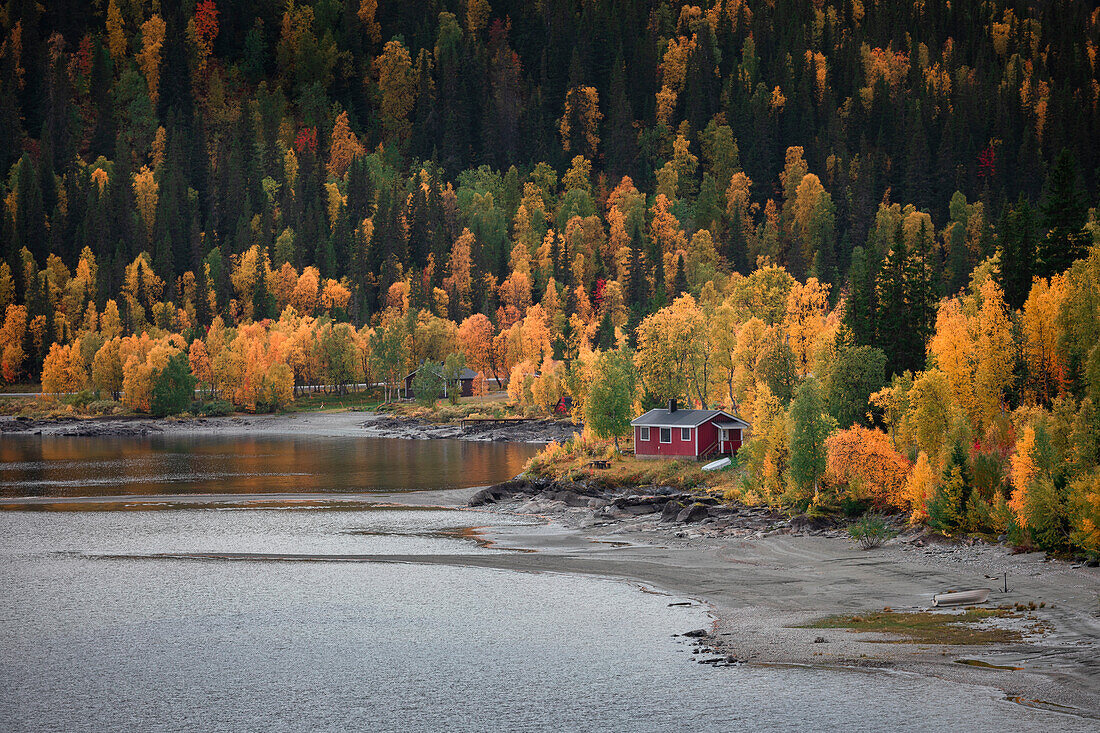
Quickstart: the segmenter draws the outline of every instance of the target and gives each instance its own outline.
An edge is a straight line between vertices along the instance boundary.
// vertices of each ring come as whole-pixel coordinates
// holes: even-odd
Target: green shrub
[[[862,548],[866,550],[877,547],[896,536],[897,532],[893,529],[881,515],[873,514],[866,514],[848,527],[848,531],[853,540],[859,542]]]
[[[85,409],[91,414],[100,415],[107,415],[116,414],[122,410],[122,405],[118,401],[112,400],[94,400],[86,405]]]
[[[206,417],[215,417],[228,416],[234,412],[232,404],[225,400],[221,399],[215,399],[208,401],[197,401],[191,404],[190,412],[196,415]]]
[[[96,401],[97,394],[91,390],[83,390],[72,395],[68,395],[61,400],[63,403],[71,405],[77,408],[84,408]]]

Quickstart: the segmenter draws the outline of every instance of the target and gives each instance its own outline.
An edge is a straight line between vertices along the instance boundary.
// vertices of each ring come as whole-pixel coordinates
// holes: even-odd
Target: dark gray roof
[[[732,421],[728,422],[716,422],[715,424],[717,428],[732,429],[740,429],[749,427],[749,423],[743,419],[734,417]]]
[[[472,380],[476,378],[478,373],[468,368],[463,367],[463,369],[457,378],[460,380]],[[405,376],[406,379],[415,375],[420,371],[420,367],[418,367]]]
[[[738,419],[722,410],[709,410],[679,409],[671,413],[665,408],[654,408],[630,422],[632,426],[669,427],[694,427],[718,415],[723,415],[732,419]]]

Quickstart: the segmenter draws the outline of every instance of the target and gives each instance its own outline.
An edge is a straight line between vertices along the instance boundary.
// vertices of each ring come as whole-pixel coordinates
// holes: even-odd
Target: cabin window
[[[649,427],[639,427],[639,440],[647,443],[650,439],[650,431]]]
[[[681,440],[686,442],[691,440],[691,428],[681,428]]]
[[[660,428],[660,443],[672,443],[671,432],[671,428]]]

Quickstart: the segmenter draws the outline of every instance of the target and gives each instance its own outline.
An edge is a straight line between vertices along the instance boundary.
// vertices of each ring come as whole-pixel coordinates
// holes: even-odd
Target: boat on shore
[[[978,604],[986,602],[991,591],[989,588],[980,588],[961,591],[954,591],[937,594],[933,596],[932,606],[944,606]]]
[[[733,463],[729,457],[724,457],[707,464],[702,467],[702,471],[710,471],[719,470],[729,466]]]

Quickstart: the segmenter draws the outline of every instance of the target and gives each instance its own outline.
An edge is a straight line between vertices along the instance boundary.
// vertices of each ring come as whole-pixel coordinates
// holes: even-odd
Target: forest
[[[732,498],[798,509],[903,511],[945,533],[1003,536],[1022,546],[1100,552],[1100,130],[1100,10],[1069,0],[964,3],[880,1],[424,0],[56,1],[8,0],[0,12],[0,195],[0,375],[5,383],[41,383],[45,394],[89,393],[140,412],[171,413],[168,383],[253,411],[278,410],[305,388],[382,382],[386,400],[421,362],[479,372],[478,389],[504,384],[518,409],[544,413],[564,395],[601,440],[627,435],[623,417],[669,398],[735,410],[754,425]]]

